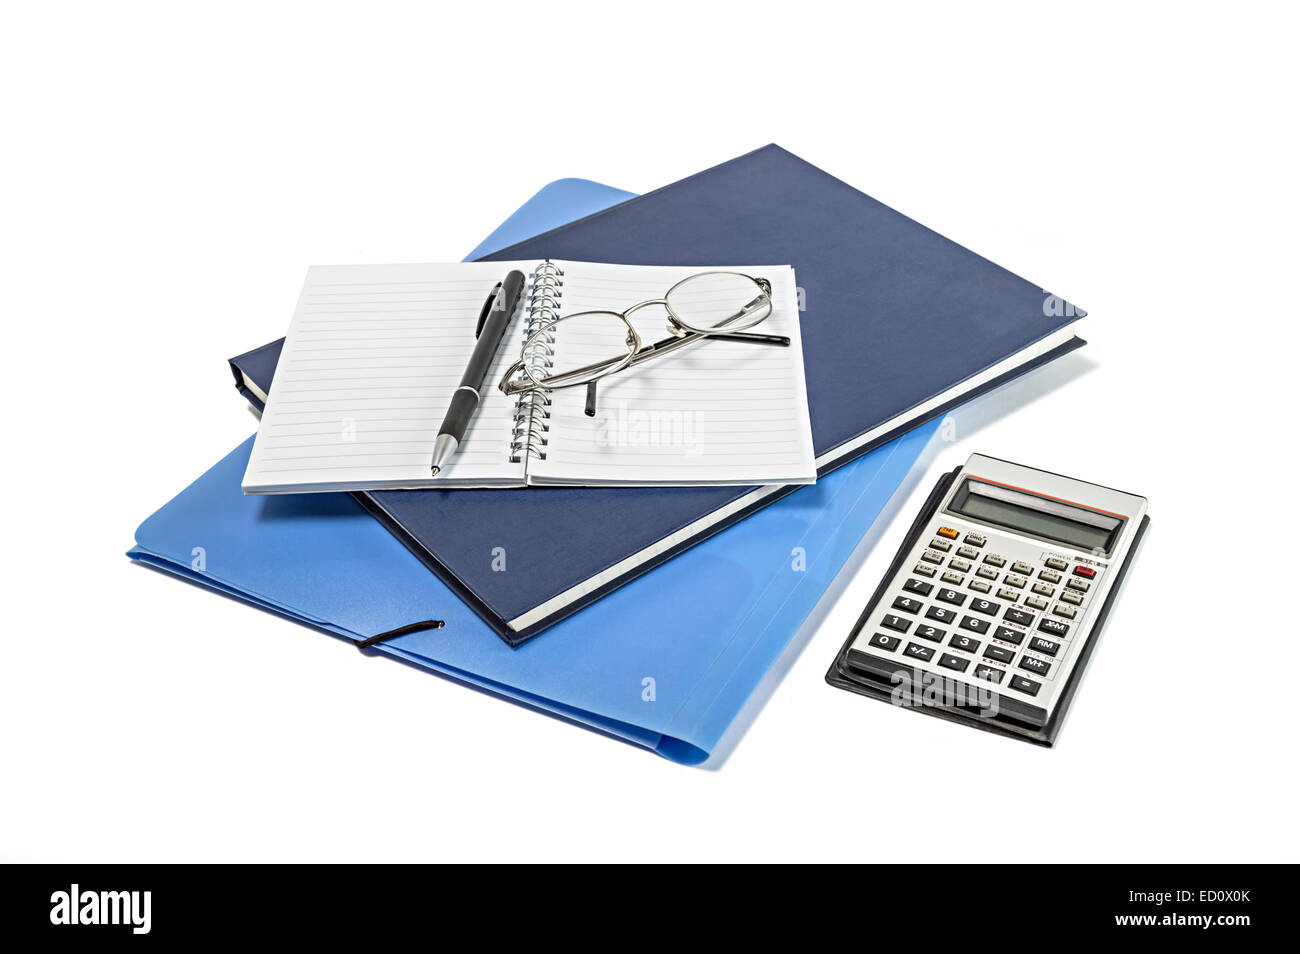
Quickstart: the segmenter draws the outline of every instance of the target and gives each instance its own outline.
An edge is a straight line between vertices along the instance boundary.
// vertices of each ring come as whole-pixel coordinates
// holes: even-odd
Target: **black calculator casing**
[[[1007,719],[983,717],[972,711],[950,706],[919,705],[911,707],[928,715],[1048,747],[1053,746],[1093,650],[1099,641],[1108,613],[1122,587],[1124,576],[1133,559],[1126,559],[1114,570],[1117,575],[1105,599],[1097,609],[1091,636],[1081,648],[1079,658],[1061,692],[1061,696],[1045,726],[1035,728]],[[826,675],[826,681],[833,686],[890,703],[892,686],[851,668],[847,663],[849,649],[907,560],[909,554],[939,510],[940,505],[963,469],[959,467],[940,478],[913,523],[880,584],[849,634]],[[1135,554],[1149,523],[1149,517],[1143,514],[1130,548],[1130,554]]]

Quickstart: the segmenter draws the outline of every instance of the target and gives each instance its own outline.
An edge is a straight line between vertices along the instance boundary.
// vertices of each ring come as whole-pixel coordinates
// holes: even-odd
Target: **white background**
[[[1191,5],[950,6],[815,4],[573,4],[553,0],[522,4],[8,4],[0,18],[0,299],[4,324],[4,642],[0,662],[0,858],[15,860],[418,859],[1296,860],[1295,416],[1295,73],[1289,16],[1246,4],[1200,13]],[[720,767],[688,768],[401,666],[363,659],[341,642],[129,564],[133,528],[256,427],[232,388],[225,358],[283,334],[306,267],[313,263],[457,260],[547,181],[577,175],[642,193],[772,140],[946,235],[1087,308],[1086,349],[1038,385],[982,405],[932,463],[782,665],[784,676]],[[1147,495],[1153,525],[1056,748],[1043,751],[829,689],[822,676],[936,475],[976,450]]]

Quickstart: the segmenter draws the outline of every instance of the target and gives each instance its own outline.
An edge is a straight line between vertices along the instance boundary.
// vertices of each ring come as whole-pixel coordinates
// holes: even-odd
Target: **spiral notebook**
[[[639,302],[661,298],[674,284],[711,268],[638,266],[535,260],[497,263],[331,266],[310,269],[291,324],[242,486],[248,494],[471,487],[786,485],[815,483],[816,467],[805,384],[794,273],[790,266],[728,266],[727,270],[764,278],[771,284],[772,313],[754,330],[790,339],[787,347],[723,340],[704,340],[600,380],[600,404],[590,413],[584,387],[506,395],[497,385],[528,343],[536,376],[626,353],[626,326],[612,316],[555,324],[560,315],[603,310],[619,312]],[[481,402],[456,455],[437,477],[430,477],[429,462],[439,425],[474,347],[476,322],[485,296],[510,268],[529,276],[524,296],[482,391]],[[654,304],[628,316],[646,345],[668,336],[664,306]]]

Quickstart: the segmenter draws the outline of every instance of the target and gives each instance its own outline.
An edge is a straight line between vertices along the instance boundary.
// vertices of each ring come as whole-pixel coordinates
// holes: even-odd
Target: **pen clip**
[[[495,302],[502,287],[502,283],[498,282],[492,289],[483,305],[477,322],[475,334],[476,339],[480,336],[487,318],[490,313]]]

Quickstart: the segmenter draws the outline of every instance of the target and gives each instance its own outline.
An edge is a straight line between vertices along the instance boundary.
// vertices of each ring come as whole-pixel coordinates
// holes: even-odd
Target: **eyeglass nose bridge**
[[[629,346],[633,346],[633,336],[635,332],[630,323],[630,316],[642,309],[653,306],[659,306],[664,309],[667,319],[666,327],[669,333],[679,338],[690,333],[688,329],[681,325],[669,306],[666,298],[658,298],[640,302],[626,309],[622,314],[624,321],[629,323],[630,332],[628,339]],[[636,339],[636,347],[640,348],[640,340],[639,335]]]

